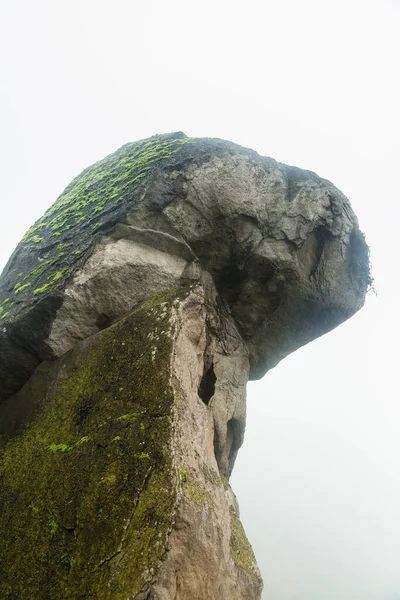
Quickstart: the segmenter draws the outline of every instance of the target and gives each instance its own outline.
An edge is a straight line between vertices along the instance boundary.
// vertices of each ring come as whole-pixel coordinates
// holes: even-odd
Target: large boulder
[[[330,183],[311,172],[284,165],[228,142],[171,134],[127,145],[79,175],[21,241],[0,278],[0,539],[0,596],[5,599],[54,600],[61,598],[184,600],[259,600],[262,584],[253,553],[240,523],[237,503],[228,482],[245,430],[245,390],[248,377],[258,378],[292,351],[343,322],[362,306],[370,282],[367,246],[347,199]]]
[[[0,278],[0,400],[19,389],[40,362],[60,356],[76,343],[115,321],[152,293],[198,280],[200,271],[211,274],[223,305],[230,311],[250,353],[251,377],[258,378],[290,352],[341,323],[362,306],[369,281],[367,247],[347,198],[330,183],[311,172],[287,166],[226,141],[188,138],[182,134],[171,134],[129,144],[84,171],[71,183],[47,212],[26,234],[11,257]]]

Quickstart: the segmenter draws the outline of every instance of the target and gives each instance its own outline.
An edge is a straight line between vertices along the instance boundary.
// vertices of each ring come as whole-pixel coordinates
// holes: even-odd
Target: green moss
[[[0,563],[3,567],[0,582],[0,597],[5,600],[58,600],[62,598],[95,598],[99,600],[124,600],[137,594],[157,569],[166,552],[165,544],[172,524],[176,495],[175,474],[169,450],[172,432],[171,417],[175,399],[170,384],[171,336],[154,337],[155,328],[171,331],[170,309],[177,295],[166,291],[144,304],[125,319],[86,341],[81,348],[59,360],[55,367],[58,378],[40,392],[41,404],[28,419],[28,423],[15,438],[1,441],[0,478]],[[154,369],[150,353],[157,345],[158,369]],[[30,390],[26,389],[28,407]]]
[[[60,452],[67,452],[71,450],[73,446],[70,446],[66,444],[56,444],[52,443],[47,446],[46,449],[51,452],[55,453]]]
[[[185,495],[196,504],[200,505],[204,505],[207,503],[212,509],[216,509],[214,503],[209,493],[200,482],[196,481],[191,482],[187,477],[183,490]]]
[[[49,259],[47,260],[42,262],[39,266],[32,270],[26,275],[25,274],[24,280],[28,279],[35,276],[39,274],[45,269],[47,265],[51,263],[51,260]]]
[[[65,444],[66,443],[57,444],[53,443],[48,445],[45,450],[47,450],[54,453],[61,452],[68,452],[79,446],[84,443],[86,443],[90,440],[90,436],[83,436],[82,438],[75,443],[71,445]]]
[[[76,445],[81,445],[81,444],[89,442],[91,438],[89,438],[91,437],[87,435],[85,436],[84,436],[80,439]]]
[[[33,294],[36,295],[42,294],[46,292],[51,288],[55,285],[54,284],[61,280],[69,273],[69,269],[67,267],[57,272],[49,275],[47,278],[48,280],[49,281],[39,288],[37,288],[33,290]]]
[[[231,530],[230,545],[231,555],[237,565],[247,573],[249,574],[254,581],[259,582],[260,578],[256,564],[256,560],[253,551],[239,518],[231,508],[230,512],[231,522]]]
[[[168,157],[189,139],[185,138],[174,138],[168,135],[163,135],[127,145],[87,169],[70,184],[56,202],[45,214],[24,236],[24,242],[34,241],[39,237],[36,233],[46,231],[56,235],[60,230],[64,231],[74,227],[78,223],[90,219],[94,214],[99,213],[117,201],[121,202],[129,192],[131,186],[140,183],[150,169],[153,164]]]
[[[69,269],[68,268],[64,268],[64,269],[53,274],[48,276],[48,278],[50,281],[50,282],[54,283],[58,281],[63,278],[63,276],[67,274],[69,271]]]
[[[183,467],[179,467],[178,472],[180,478],[183,483],[187,483],[189,480],[188,474],[186,469]]]
[[[49,519],[48,524],[48,526],[50,531],[50,535],[52,536],[56,534],[58,530],[59,526],[57,522],[53,519]]]
[[[47,283],[45,284],[39,288],[36,288],[33,292],[34,295],[37,295],[42,294],[46,292],[52,287],[53,283]]]
[[[118,423],[119,422],[133,423],[136,421],[137,421],[139,415],[136,413],[132,413],[128,414],[122,415],[116,419]],[[120,388],[120,390],[118,391],[120,391],[124,390]]]
[[[42,299],[43,295],[54,291],[64,283],[77,263],[85,254],[89,254],[101,229],[106,228],[120,218],[122,221],[130,205],[140,197],[141,186],[153,168],[166,161],[180,162],[180,153],[192,140],[183,136],[171,135],[159,135],[148,139],[126,145],[85,170],[72,181],[45,214],[29,230],[22,239],[20,246],[29,248],[22,252],[24,262],[25,274],[21,271],[19,276],[31,284],[25,291],[22,302],[16,303],[4,318],[14,317],[28,304],[34,304]],[[18,281],[15,275],[20,269],[10,271],[4,279],[5,286],[0,286],[0,307],[4,307],[3,296],[9,296]]]
[[[14,290],[15,295],[19,294],[28,288],[31,284],[29,281],[28,283],[27,283],[23,285],[18,284],[17,283],[18,287],[15,287]]]
[[[225,476],[221,476],[219,480],[219,482],[226,490],[229,486],[229,483],[227,478]]]

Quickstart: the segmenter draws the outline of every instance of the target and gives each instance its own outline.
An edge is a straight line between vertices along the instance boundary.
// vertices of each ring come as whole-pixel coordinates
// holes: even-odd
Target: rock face
[[[67,188],[45,215],[29,230],[10,259],[0,279],[0,445],[1,451],[0,476],[0,597],[8,599],[147,599],[160,600],[259,599],[262,585],[255,560],[240,523],[236,501],[228,482],[245,429],[245,389],[248,378],[260,377],[289,353],[341,323],[362,307],[369,280],[368,249],[347,199],[330,183],[310,172],[283,165],[226,141],[188,138],[179,133],[129,144],[83,172]]]

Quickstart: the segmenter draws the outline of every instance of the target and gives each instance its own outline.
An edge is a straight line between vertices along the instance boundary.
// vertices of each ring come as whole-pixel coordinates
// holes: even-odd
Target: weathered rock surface
[[[86,170],[71,183],[53,206],[27,233],[10,259],[0,279],[0,313],[1,399],[17,391],[40,362],[59,356],[74,345],[120,317],[155,291],[197,280],[201,268],[211,274],[223,302],[230,311],[250,351],[251,377],[259,377],[290,352],[339,324],[362,306],[368,282],[367,248],[347,199],[330,183],[311,172],[287,166],[231,143],[218,140],[193,140],[178,133],[130,144]]]
[[[261,584],[259,573],[238,517],[238,508],[228,480],[245,431],[245,387],[249,376],[257,379],[292,351],[343,322],[362,306],[369,281],[368,249],[347,199],[330,183],[315,174],[277,163],[252,151],[221,140],[197,140],[175,133],[128,145],[81,173],[21,241],[0,278],[0,507],[0,596],[8,599],[77,598],[160,600],[259,599]]]
[[[23,389],[0,407],[0,430],[2,442],[0,540],[0,597],[24,599],[94,598],[116,600],[129,598],[180,599],[259,599],[261,581],[255,560],[240,523],[236,501],[226,478],[237,450],[236,432],[244,427],[246,381],[248,372],[248,353],[229,319],[223,323],[216,317],[214,340],[207,337],[206,316],[210,313],[202,286],[155,295],[112,327],[80,343],[56,362],[43,363]],[[209,357],[222,377],[216,381],[213,401],[219,401],[231,440],[219,438],[215,452],[213,412],[198,395],[204,371],[204,355],[208,344]],[[232,354],[230,369],[222,368],[226,359],[223,338]],[[225,387],[232,391],[225,396]]]

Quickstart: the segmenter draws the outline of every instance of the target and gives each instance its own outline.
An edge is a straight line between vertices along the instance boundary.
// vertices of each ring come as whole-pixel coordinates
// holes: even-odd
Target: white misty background
[[[127,142],[164,132],[182,130],[190,136],[222,137],[253,148],[280,161],[309,169],[332,181],[349,197],[370,245],[377,297],[370,292],[365,308],[345,325],[290,356],[260,382],[248,384],[248,423],[245,443],[239,455],[231,482],[239,497],[242,518],[264,576],[264,600],[400,600],[400,419],[398,382],[399,298],[399,105],[399,0],[295,1],[166,1],[16,0],[1,3],[0,34],[0,160],[1,178],[0,267],[4,264],[22,235],[82,169]]]

